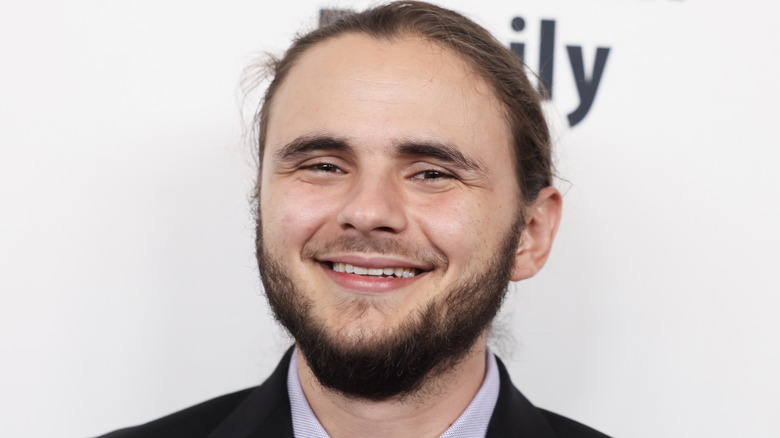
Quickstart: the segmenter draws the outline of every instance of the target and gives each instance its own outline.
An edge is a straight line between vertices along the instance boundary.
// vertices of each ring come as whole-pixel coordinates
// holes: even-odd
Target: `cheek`
[[[300,249],[301,245],[313,235],[333,215],[332,196],[328,196],[322,191],[307,185],[297,185],[290,187],[268,187],[268,191],[261,192],[261,204],[260,214],[262,219],[264,240],[270,244],[278,244],[283,249]]]
[[[450,260],[452,264],[460,253],[473,251],[476,246],[474,241],[475,233],[480,227],[481,220],[475,216],[475,205],[467,199],[453,195],[446,195],[424,200],[418,204],[419,208],[416,215],[421,227],[432,243],[443,252]]]
[[[429,240],[448,257],[451,266],[467,266],[473,263],[478,263],[492,256],[496,246],[511,222],[509,207],[498,202],[492,202],[490,198],[481,197],[458,197],[453,195],[429,200],[420,204],[421,208],[417,212],[417,219]]]

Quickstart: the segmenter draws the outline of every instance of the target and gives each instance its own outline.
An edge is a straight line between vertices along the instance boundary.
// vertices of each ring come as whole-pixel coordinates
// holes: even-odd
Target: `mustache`
[[[304,259],[318,259],[324,254],[337,252],[368,253],[399,256],[426,265],[431,265],[436,269],[446,269],[448,265],[448,259],[439,249],[424,248],[418,245],[404,242],[394,238],[386,238],[380,239],[351,235],[343,235],[334,239],[323,241],[309,241],[303,246],[301,254]]]

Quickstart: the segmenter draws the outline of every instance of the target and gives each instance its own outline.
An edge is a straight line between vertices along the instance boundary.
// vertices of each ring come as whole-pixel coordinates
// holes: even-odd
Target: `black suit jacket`
[[[292,348],[285,355],[273,373],[262,385],[216,398],[140,426],[119,430],[100,437],[102,438],[293,438],[293,432],[290,403],[288,397],[286,380]],[[486,437],[493,438],[524,437],[529,438],[603,438],[607,436],[579,423],[556,414],[533,406],[513,385],[503,364],[498,360],[500,387],[497,403],[489,424]]]

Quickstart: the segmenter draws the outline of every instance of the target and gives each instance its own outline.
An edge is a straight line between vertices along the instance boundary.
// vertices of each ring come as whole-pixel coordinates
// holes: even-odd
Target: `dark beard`
[[[482,270],[461,281],[444,294],[429,301],[419,310],[405,317],[399,326],[378,336],[346,345],[334,338],[318,315],[313,314],[310,301],[295,286],[293,281],[265,249],[262,243],[261,224],[257,226],[257,240],[258,264],[267,298],[276,318],[292,335],[313,373],[322,385],[351,397],[373,400],[384,400],[392,397],[401,398],[416,394],[422,389],[425,383],[455,367],[465,358],[476,341],[492,321],[499,309],[506,293],[523,224],[522,218],[519,214],[517,220],[505,235],[499,251],[484,265]]]

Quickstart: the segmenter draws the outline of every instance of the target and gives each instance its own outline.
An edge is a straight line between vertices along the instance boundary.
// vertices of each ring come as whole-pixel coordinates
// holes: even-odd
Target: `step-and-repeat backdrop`
[[[371,2],[156,1],[8,1],[0,5],[0,229],[0,435],[20,437],[87,436],[150,419],[223,393],[257,384],[268,374],[289,342],[270,319],[254,266],[252,219],[248,199],[253,183],[252,153],[244,136],[247,111],[258,103],[240,89],[242,70],[265,52],[280,53],[297,31],[314,28],[323,9],[362,8]],[[550,0],[462,2],[445,3],[480,22],[523,58],[551,93],[545,105],[553,129],[565,214],[549,264],[537,277],[514,286],[496,329],[496,345],[518,386],[537,405],[560,412],[618,437],[769,437],[780,428],[779,296],[775,278],[780,262],[777,106],[780,98],[778,5],[757,0]]]

